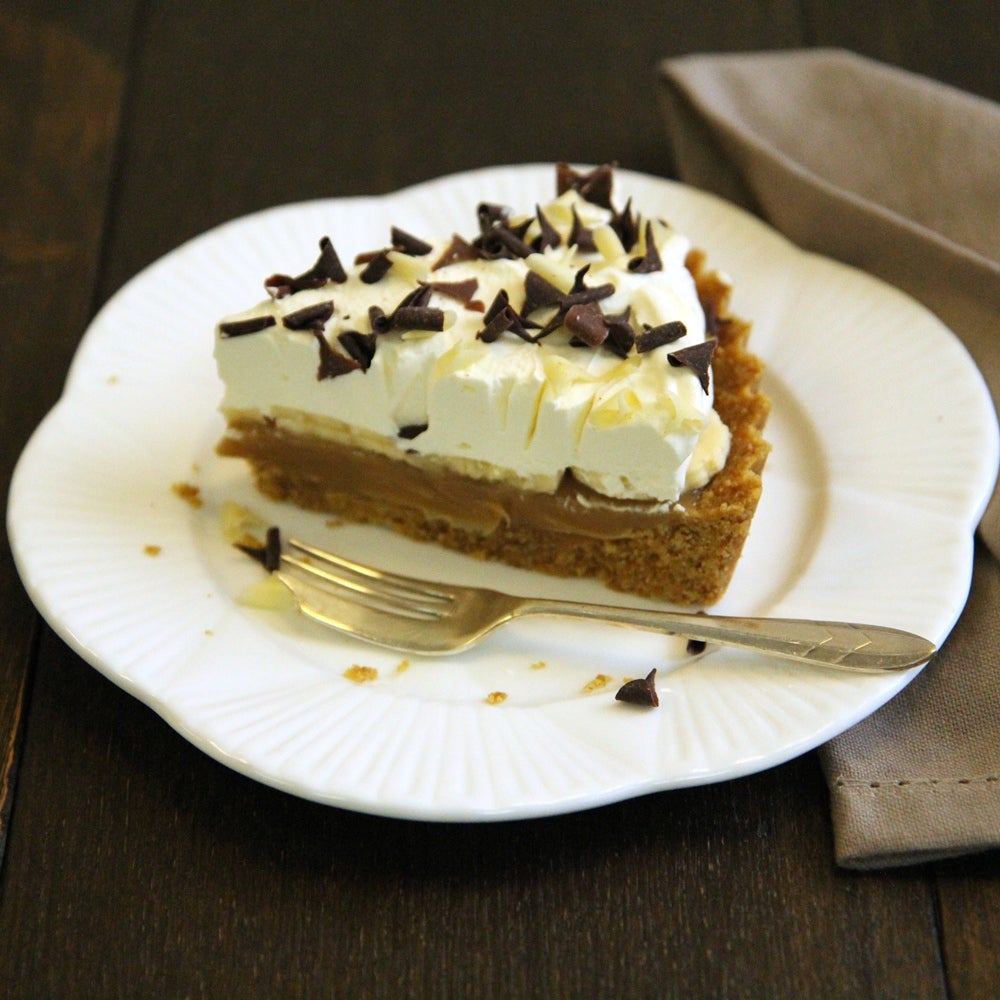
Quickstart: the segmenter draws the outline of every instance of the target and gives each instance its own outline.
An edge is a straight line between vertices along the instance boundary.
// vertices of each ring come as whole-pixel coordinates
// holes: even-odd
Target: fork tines
[[[281,556],[281,568],[285,571],[292,570],[309,578],[310,582],[324,586],[327,590],[339,588],[350,592],[350,599],[376,609],[419,619],[434,620],[446,613],[455,597],[446,587],[426,581],[381,570],[354,562],[294,539],[287,539],[287,552]]]

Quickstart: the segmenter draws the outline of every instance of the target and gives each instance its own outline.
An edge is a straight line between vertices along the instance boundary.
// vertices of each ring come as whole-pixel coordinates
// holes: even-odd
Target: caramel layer
[[[287,432],[273,422],[237,417],[230,420],[229,432],[219,448],[221,454],[246,458],[257,468],[270,467],[297,484],[296,489],[319,493],[343,492],[376,509],[389,503],[410,507],[428,520],[442,520],[478,535],[489,535],[499,528],[532,529],[609,539],[626,537],[677,514],[661,503],[632,501],[618,502],[602,496],[566,474],[556,493],[527,491],[508,484],[460,475],[414,455],[401,455],[398,459],[320,437]],[[682,505],[695,497],[682,498]]]

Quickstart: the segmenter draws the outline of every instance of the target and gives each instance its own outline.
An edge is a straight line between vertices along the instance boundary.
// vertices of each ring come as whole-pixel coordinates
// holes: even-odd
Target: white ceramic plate
[[[304,797],[376,814],[443,820],[501,819],[566,812],[656,790],[728,779],[782,762],[827,740],[876,709],[912,678],[842,675],[718,649],[692,660],[677,640],[596,625],[527,621],[508,626],[466,656],[401,662],[401,656],[335,636],[293,614],[253,610],[236,599],[260,572],[221,537],[220,508],[225,500],[240,501],[289,532],[382,566],[474,582],[484,565],[370,529],[328,526],[322,518],[270,504],[254,494],[243,464],[212,453],[222,429],[212,351],[214,321],[263,297],[262,280],[273,271],[299,272],[313,263],[319,236],[330,233],[343,259],[383,243],[392,223],[418,234],[475,231],[474,206],[483,199],[529,209],[555,191],[553,167],[532,165],[455,175],[382,198],[328,200],[273,209],[224,225],[184,245],[133,279],[101,310],[80,346],[62,399],[37,430],[16,469],[8,509],[8,528],[24,585],[53,628],[90,663],[154,708],[191,742],[238,771]],[[981,378],[960,344],[932,315],[899,292],[855,270],[801,252],[752,217],[712,197],[664,180],[619,171],[615,196],[690,233],[735,283],[734,308],[756,322],[752,346],[770,365],[766,386],[774,402],[764,494],[748,545],[720,611],[872,621],[909,629],[943,642],[964,604],[970,580],[973,530],[997,471],[997,422]],[[492,583],[517,591],[616,600],[598,587],[490,566]],[[613,700],[619,684],[658,667],[659,709],[636,709]],[[177,481],[197,485],[204,503],[197,510],[171,491]],[[378,680],[360,685],[343,675],[354,663],[377,668]],[[496,690],[509,696],[499,705],[484,700]]]

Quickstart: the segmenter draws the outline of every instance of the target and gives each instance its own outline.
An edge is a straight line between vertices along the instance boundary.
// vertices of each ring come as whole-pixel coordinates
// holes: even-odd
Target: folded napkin
[[[963,341],[982,372],[1000,410],[1000,169],[1000,105],[837,49],[739,55],[700,55],[668,60],[660,65],[659,92],[679,177],[756,212],[800,246],[850,263],[896,285],[934,311]],[[849,868],[881,868],[1000,847],[1000,490],[996,491],[980,526],[971,596],[960,622],[939,654],[912,684],[882,709],[820,750],[830,790],[837,863]]]

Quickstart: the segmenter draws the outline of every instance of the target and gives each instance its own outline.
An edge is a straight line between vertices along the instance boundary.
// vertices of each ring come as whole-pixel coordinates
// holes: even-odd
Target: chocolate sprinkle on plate
[[[224,338],[237,337],[259,332],[276,324],[275,318],[271,314],[245,319],[226,322],[219,324],[220,335]]]
[[[260,563],[269,573],[273,573],[280,568],[281,550],[281,540],[280,531],[277,526],[271,526],[266,530],[265,543],[262,547],[253,546],[235,542],[235,547]]]
[[[631,704],[647,707],[656,707],[660,704],[655,685],[656,668],[654,668],[645,678],[630,680],[621,687],[616,694],[616,700]]]
[[[672,321],[648,329],[636,336],[636,349],[638,353],[644,353],[655,349],[666,344],[674,342],[686,335],[686,327],[682,321]]]
[[[667,355],[668,360],[672,366],[677,367],[685,366],[692,370],[698,377],[704,392],[709,392],[709,372],[717,341],[708,340],[702,343],[673,352]]]

